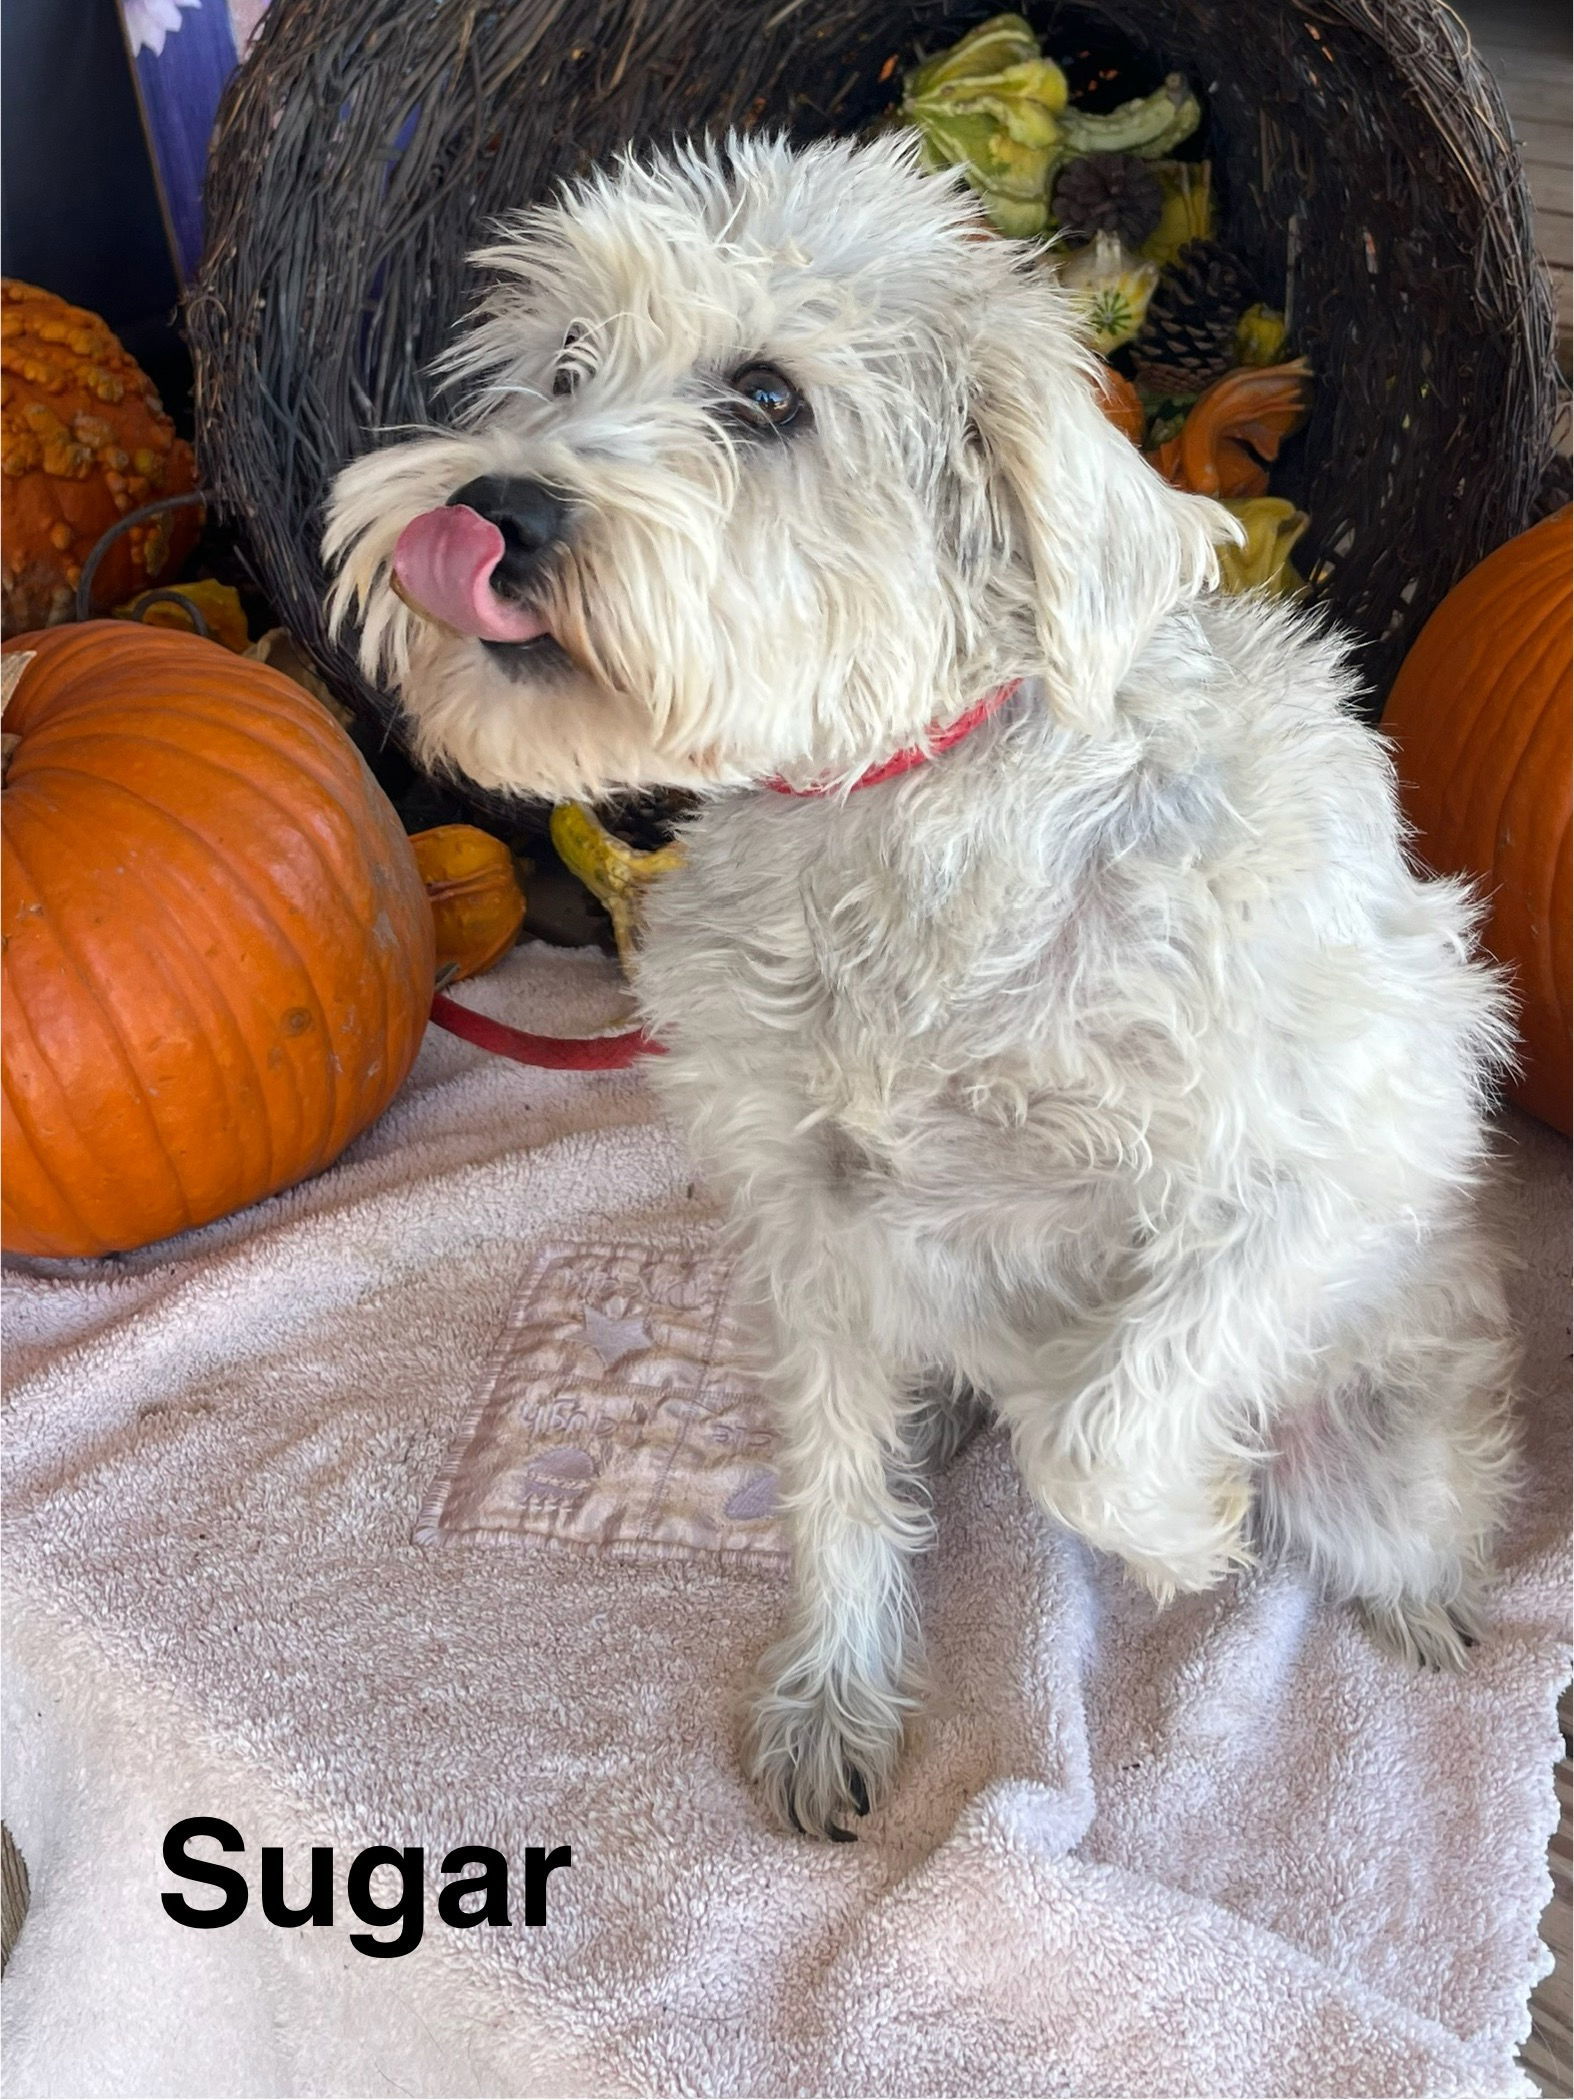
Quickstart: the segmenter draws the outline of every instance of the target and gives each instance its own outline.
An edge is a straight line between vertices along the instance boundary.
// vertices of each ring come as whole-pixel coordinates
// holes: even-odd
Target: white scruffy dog
[[[700,792],[685,868],[654,897],[638,989],[667,1056],[649,1067],[733,1213],[762,1316],[796,1562],[792,1615],[754,1704],[749,1760],[785,1819],[834,1838],[888,1786],[920,1672],[909,1565],[930,1534],[919,1467],[954,1444],[976,1393],[1008,1424],[1022,1477],[1046,1510],[1165,1595],[1207,1587],[1265,1545],[1294,1555],[1408,1659],[1458,1664],[1512,1469],[1504,1303],[1468,1199],[1483,1156],[1482,1093],[1505,1051],[1505,1010],[1491,975],[1469,960],[1470,900],[1407,866],[1385,749],[1347,710],[1355,683],[1339,644],[1302,615],[1211,591],[1226,513],[1167,487],[1095,405],[1093,368],[1050,272],[1019,246],[981,237],[969,197],[893,143],[739,143],[628,165],[515,222],[482,258],[499,283],[449,361],[469,400],[452,429],[371,453],[338,477],[327,536],[338,621],[358,619],[364,667],[398,686],[424,752],[489,786],[563,798],[666,785]],[[924,762],[863,782],[897,752]]]

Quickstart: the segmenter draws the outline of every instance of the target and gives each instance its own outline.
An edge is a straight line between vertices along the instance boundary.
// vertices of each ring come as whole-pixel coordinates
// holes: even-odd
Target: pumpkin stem
[[[212,500],[208,491],[192,490],[144,504],[121,515],[97,540],[84,561],[76,587],[75,617],[79,622],[93,618],[92,597],[94,578],[103,559],[120,535],[137,525],[181,509],[206,504]]]
[[[14,651],[0,658],[0,716],[1,718],[36,651]],[[18,734],[4,733],[0,735],[0,783],[8,773],[11,756],[21,739]]]

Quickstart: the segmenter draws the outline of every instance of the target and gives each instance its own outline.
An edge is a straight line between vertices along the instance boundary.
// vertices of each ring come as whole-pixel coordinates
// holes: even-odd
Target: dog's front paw
[[[1482,1637],[1482,1624],[1471,1601],[1463,1598],[1447,1603],[1402,1597],[1398,1602],[1359,1603],[1358,1610],[1376,1643],[1412,1668],[1454,1673],[1467,1667],[1470,1652]]]
[[[867,1814],[886,1794],[898,1760],[905,1717],[915,1702],[907,1695],[847,1676],[812,1676],[795,1661],[777,1672],[772,1656],[764,1664],[764,1687],[755,1698],[746,1753],[747,1768],[779,1821],[805,1835],[841,1842],[853,1842],[852,1821]]]
[[[1040,1498],[1050,1513],[1097,1549],[1117,1555],[1129,1573],[1164,1606],[1178,1595],[1209,1590],[1230,1574],[1253,1564],[1255,1557],[1246,1529],[1251,1493],[1244,1481],[1217,1482],[1204,1491],[1186,1493],[1178,1482],[1166,1492],[1121,1478],[1064,1475],[1036,1483]]]
[[[1167,1607],[1179,1595],[1206,1592],[1229,1576],[1256,1565],[1256,1554],[1245,1529],[1250,1500],[1244,1492],[1224,1494],[1206,1509],[1195,1512],[1190,1523],[1175,1515],[1167,1525],[1156,1525],[1154,1530],[1166,1533],[1151,1551],[1148,1538],[1139,1545],[1129,1540],[1116,1547],[1128,1573],[1147,1589],[1161,1607]]]

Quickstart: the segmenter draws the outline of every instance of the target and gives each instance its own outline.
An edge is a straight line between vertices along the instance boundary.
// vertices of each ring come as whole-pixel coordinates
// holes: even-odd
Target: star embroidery
[[[626,1357],[651,1346],[651,1339],[641,1317],[617,1319],[588,1306],[581,1316],[586,1340],[599,1356],[605,1369],[610,1370]]]

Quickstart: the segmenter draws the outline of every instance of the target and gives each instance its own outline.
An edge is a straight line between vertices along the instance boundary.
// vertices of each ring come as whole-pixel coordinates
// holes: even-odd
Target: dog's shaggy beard
[[[356,463],[339,478],[326,547],[342,564],[330,607],[335,624],[358,615],[362,668],[396,686],[407,708],[418,758],[436,770],[454,766],[482,786],[562,798],[664,776],[664,785],[693,785],[699,776],[692,753],[704,749],[716,637],[699,618],[719,524],[733,499],[726,451],[699,441],[671,448],[686,453],[682,503],[674,503],[674,469],[592,463],[560,443],[486,430],[389,448]],[[534,644],[494,644],[454,634],[405,605],[393,582],[393,553],[403,527],[479,475],[510,473],[548,481],[573,503],[575,531],[535,582],[531,599],[546,621],[549,638]],[[641,644],[641,632],[664,634],[670,646],[658,653]]]

